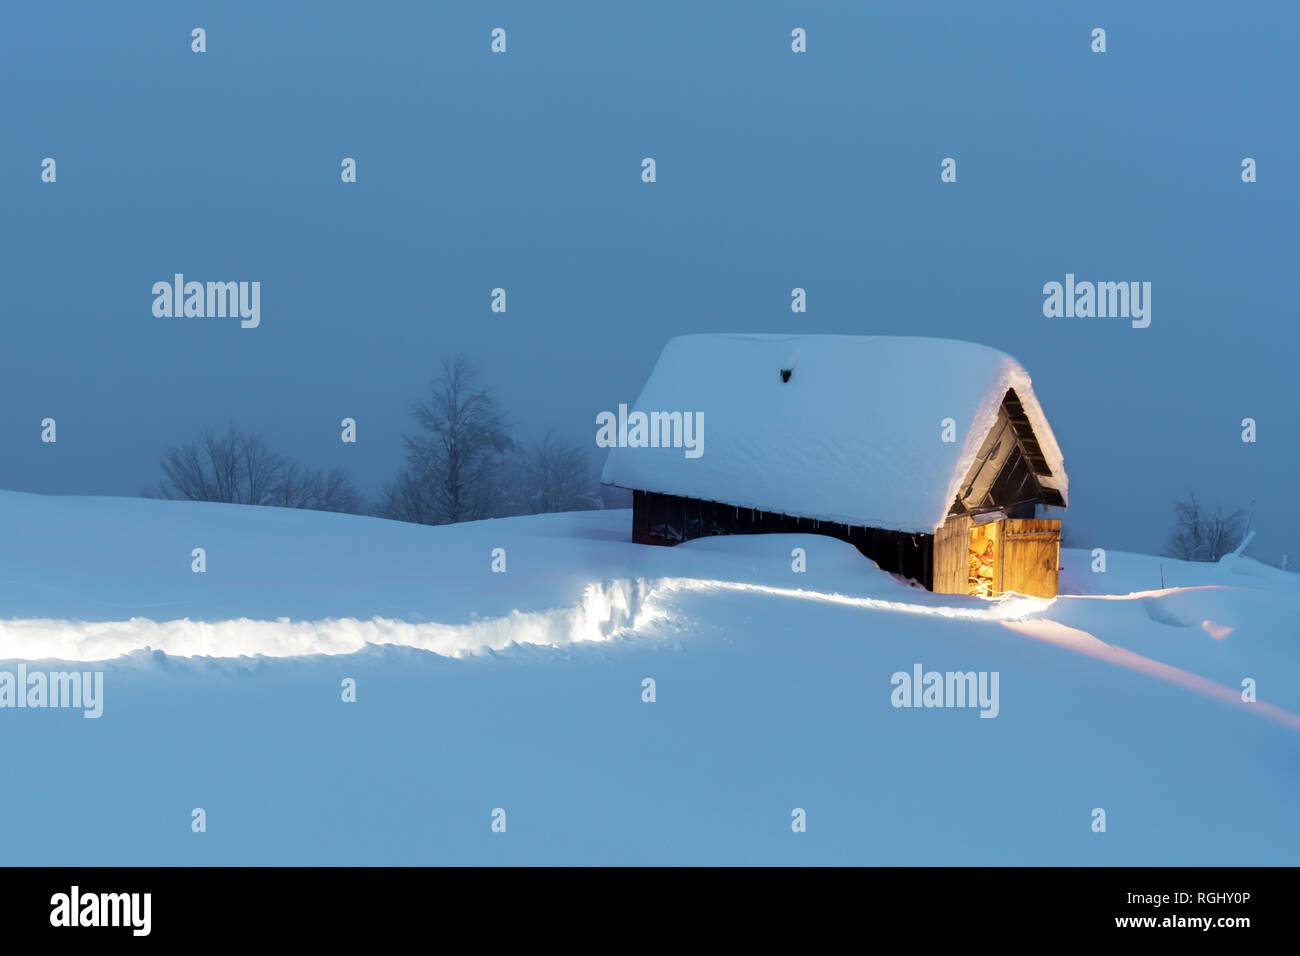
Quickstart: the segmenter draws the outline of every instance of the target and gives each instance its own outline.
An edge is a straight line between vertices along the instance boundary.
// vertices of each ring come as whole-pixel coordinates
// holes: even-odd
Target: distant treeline
[[[167,447],[161,460],[162,482],[151,494],[161,498],[260,505],[373,515],[396,520],[433,525],[515,515],[598,509],[623,502],[600,486],[590,456],[583,448],[557,440],[552,432],[528,443],[516,440],[496,399],[479,385],[475,368],[464,355],[444,361],[440,374],[431,383],[426,397],[411,404],[412,431],[403,435],[407,465],[368,505],[343,469],[308,469],[276,452],[262,436],[231,426],[223,432],[205,426],[195,441]]]

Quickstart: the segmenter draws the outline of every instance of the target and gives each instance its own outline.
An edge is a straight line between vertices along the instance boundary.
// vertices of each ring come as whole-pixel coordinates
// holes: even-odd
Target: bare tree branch
[[[361,498],[342,470],[303,472],[299,466],[273,451],[262,436],[243,432],[233,425],[222,436],[209,427],[201,428],[198,440],[182,445],[168,445],[161,462],[163,479],[156,495],[163,498],[274,506],[355,513],[361,510]]]
[[[1245,513],[1244,509],[1225,514],[1221,506],[1216,506],[1213,512],[1208,512],[1193,493],[1189,491],[1188,500],[1174,503],[1175,523],[1169,534],[1165,552],[1170,556],[1190,561],[1216,561],[1235,547],[1241,539]]]

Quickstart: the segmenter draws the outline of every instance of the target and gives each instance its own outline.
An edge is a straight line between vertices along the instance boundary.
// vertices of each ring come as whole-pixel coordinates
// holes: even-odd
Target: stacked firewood
[[[994,578],[994,541],[984,528],[978,527],[972,531],[969,555],[968,594],[990,597],[994,594],[993,582]]]

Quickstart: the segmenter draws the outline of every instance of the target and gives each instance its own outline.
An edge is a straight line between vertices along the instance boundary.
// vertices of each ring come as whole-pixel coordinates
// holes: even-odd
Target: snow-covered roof
[[[703,413],[703,452],[689,458],[680,447],[613,447],[602,471],[603,483],[848,524],[886,529],[930,532],[942,524],[998,416],[1007,391],[1014,389],[1042,453],[1038,481],[1066,501],[1067,481],[1060,449],[1032,389],[1029,375],[1015,360],[995,349],[967,342],[913,337],[747,334],[703,334],[670,339],[638,398],[626,411]],[[955,420],[955,442],[942,441],[943,420]],[[782,381],[781,369],[792,370],[788,381]]]

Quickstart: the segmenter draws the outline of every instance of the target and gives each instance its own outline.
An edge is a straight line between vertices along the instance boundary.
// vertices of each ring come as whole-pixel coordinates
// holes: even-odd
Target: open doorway
[[[991,521],[984,524],[973,525],[970,529],[968,563],[968,594],[985,597],[995,597],[996,566],[998,551],[997,542],[999,522]]]

